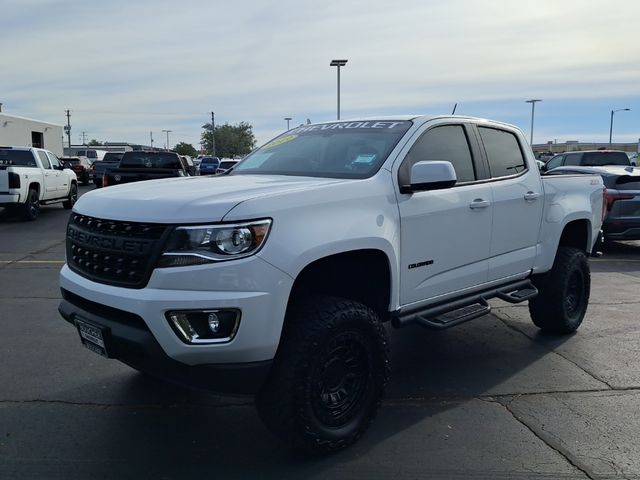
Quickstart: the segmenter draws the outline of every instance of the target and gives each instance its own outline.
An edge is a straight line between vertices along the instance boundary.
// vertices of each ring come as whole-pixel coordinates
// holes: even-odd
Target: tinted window
[[[406,121],[372,121],[338,122],[314,125],[305,125],[288,131],[252,153],[234,167],[230,174],[258,174],[291,175],[333,178],[367,178],[376,173],[389,154],[413,123]]]
[[[118,162],[122,159],[123,155],[123,153],[118,153],[110,152],[105,154],[102,161],[109,162]]]
[[[127,152],[123,156],[119,167],[130,168],[154,168],[177,169],[182,169],[182,165],[178,154],[164,153]]]
[[[228,169],[234,166],[237,162],[235,161],[224,161],[220,163],[219,168],[224,169]]]
[[[51,164],[53,167],[54,168],[61,167],[61,164],[58,158],[53,154],[49,152],[47,154],[49,157]]]
[[[561,166],[564,156],[560,155],[559,155],[552,158],[545,164],[545,168],[548,170]]]
[[[513,175],[522,172],[527,168],[517,139],[514,134],[505,131],[492,128],[483,127],[479,127],[480,135],[486,151],[492,178]]]
[[[52,169],[50,161],[45,152],[39,151],[38,150],[38,155],[45,169]]]
[[[37,167],[35,160],[31,151],[17,150],[0,149],[0,165],[12,165],[30,167]]]
[[[581,159],[582,155],[580,154],[568,154],[565,156],[565,160],[564,165],[569,166],[574,166],[581,165]]]
[[[449,125],[430,129],[421,136],[412,147],[399,170],[399,185],[409,185],[411,168],[416,163],[420,161],[447,161],[451,162],[456,172],[457,182],[465,182],[477,180],[467,138],[463,127],[459,125]]]
[[[617,165],[622,165],[626,166],[630,165],[629,157],[623,152],[609,152],[603,151],[601,152],[587,152],[583,154],[583,160],[582,165],[587,166]]]
[[[217,164],[219,163],[219,159],[216,157],[203,157],[201,160],[201,164]]]

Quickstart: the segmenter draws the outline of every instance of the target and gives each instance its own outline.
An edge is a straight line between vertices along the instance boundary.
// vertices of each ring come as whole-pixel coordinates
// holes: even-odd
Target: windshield
[[[583,162],[583,166],[593,166],[616,165],[622,165],[626,166],[630,165],[629,157],[623,152],[590,152],[588,153],[584,153]]]
[[[289,131],[276,138],[251,154],[235,166],[230,174],[263,174],[286,175],[338,178],[367,178],[376,172],[401,138],[413,124],[409,121],[375,121],[340,122],[325,124],[302,126]]]
[[[123,153],[118,153],[108,152],[110,153],[106,153],[103,159],[103,161],[108,162],[118,162],[122,159],[123,155]]]
[[[178,154],[164,153],[128,152],[124,154],[120,163],[120,167],[131,168],[153,168],[176,169],[183,169]]]
[[[201,159],[201,164],[217,164],[219,161],[219,159],[215,157],[205,157]]]
[[[36,167],[36,163],[33,155],[31,151],[19,150],[10,150],[0,149],[0,165],[13,165],[29,167]]]

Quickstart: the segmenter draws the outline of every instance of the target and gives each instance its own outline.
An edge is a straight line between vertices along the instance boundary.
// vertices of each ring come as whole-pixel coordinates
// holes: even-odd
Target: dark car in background
[[[606,216],[603,223],[604,238],[605,242],[615,240],[640,240],[640,167],[611,165],[607,166],[593,167],[587,166],[559,167],[549,171],[545,175],[592,174],[599,174],[602,178],[605,186],[604,205]]]
[[[109,152],[105,154],[103,160],[95,161],[92,166],[93,174],[93,180],[96,187],[98,188],[102,187],[102,179],[104,174],[107,169],[112,168],[117,168],[125,152]]]
[[[81,156],[75,156],[71,157],[59,157],[61,162],[70,164],[71,169],[75,172],[78,179],[83,185],[88,185],[91,179],[93,178],[92,163],[87,157]]]
[[[218,168],[220,164],[220,159],[217,157],[209,156],[205,156],[201,158],[200,169],[200,175],[209,175],[216,174]]]
[[[168,151],[131,151],[125,152],[117,168],[110,168],[106,169],[103,178],[103,186],[107,186],[156,179],[175,177],[183,177],[188,175],[182,160],[177,153]]]
[[[613,165],[627,166],[631,165],[629,158],[624,151],[610,150],[591,150],[587,151],[583,151],[567,152],[556,155],[549,159],[541,170],[545,171],[549,171],[555,168],[563,166],[587,166],[591,167]]]

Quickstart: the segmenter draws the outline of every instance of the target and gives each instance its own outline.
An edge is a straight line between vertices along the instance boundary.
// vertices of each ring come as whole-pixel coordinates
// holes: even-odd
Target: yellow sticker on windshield
[[[275,147],[291,141],[298,137],[296,136],[298,135],[284,135],[286,136],[276,138],[271,142],[263,147],[263,149],[267,149]]]

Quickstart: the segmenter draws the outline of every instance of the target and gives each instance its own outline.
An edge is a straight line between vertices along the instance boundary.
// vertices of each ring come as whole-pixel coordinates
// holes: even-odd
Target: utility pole
[[[154,132],[150,131],[150,135],[151,149],[153,149],[153,133]]]
[[[284,119],[287,123],[287,131],[291,130],[290,129],[290,121],[293,119],[290,117],[285,117]]]
[[[530,103],[532,107],[531,114],[531,121],[530,142],[530,146],[533,146],[533,137],[534,119],[535,107],[535,103],[543,101],[540,99],[529,99],[531,100],[526,100],[525,103]]]
[[[171,130],[164,130],[164,129],[161,131],[166,132],[166,150],[169,150],[169,133],[173,131]]]
[[[66,111],[67,121],[67,125],[65,129],[66,131],[68,142],[68,147],[71,148],[71,134],[70,115],[70,111],[68,108]]]
[[[82,135],[82,144],[85,145],[86,145],[86,140],[87,134],[86,136],[87,132],[85,131],[83,131],[81,137]]]
[[[330,63],[330,66],[337,66],[337,120],[340,120],[340,67],[344,67],[348,61],[347,59],[337,60],[333,59]]]
[[[213,110],[211,113],[212,139],[212,156],[216,156],[215,134],[215,116]]]

